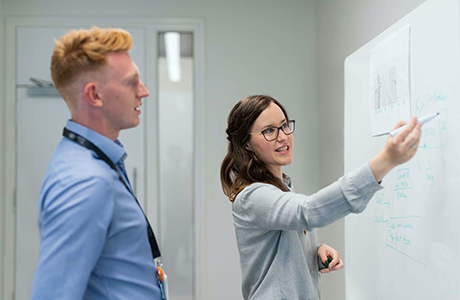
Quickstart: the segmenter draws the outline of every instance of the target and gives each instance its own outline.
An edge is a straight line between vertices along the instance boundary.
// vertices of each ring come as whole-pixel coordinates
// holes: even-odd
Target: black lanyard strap
[[[85,138],[71,131],[64,127],[63,136],[73,141],[86,148],[95,152],[99,158],[108,164],[112,169],[116,171],[120,180],[124,185],[136,201],[140,208],[143,213],[147,223],[147,230],[149,242],[151,249],[154,260],[162,255],[161,254],[154,234],[150,224],[143,210],[139,203],[137,198],[128,185],[125,181],[120,171],[116,166],[107,156],[107,155],[91,142]]]

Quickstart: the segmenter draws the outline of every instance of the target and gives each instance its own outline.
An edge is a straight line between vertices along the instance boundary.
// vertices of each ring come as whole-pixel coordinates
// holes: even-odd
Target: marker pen
[[[418,119],[417,123],[423,123],[423,124],[428,122],[435,118],[435,117],[439,115],[439,111],[438,113],[427,115],[419,119]],[[404,125],[390,132],[390,134],[393,138],[396,135],[406,127],[408,125]]]
[[[327,269],[330,263],[331,263],[333,259],[329,257],[323,264]]]

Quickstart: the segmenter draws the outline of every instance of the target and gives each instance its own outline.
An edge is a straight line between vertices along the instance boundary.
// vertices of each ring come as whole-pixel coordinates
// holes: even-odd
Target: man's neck
[[[102,122],[98,122],[90,121],[88,117],[88,119],[80,118],[76,118],[72,117],[71,121],[88,128],[108,138],[113,141],[117,139],[119,135],[119,131],[110,130],[108,126],[107,126]]]

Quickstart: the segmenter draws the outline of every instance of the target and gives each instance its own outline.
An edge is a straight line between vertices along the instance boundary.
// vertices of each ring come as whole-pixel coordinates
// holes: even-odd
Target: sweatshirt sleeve
[[[310,231],[316,228],[323,227],[336,221],[351,213],[358,213],[363,211],[376,191],[383,188],[376,182],[368,163],[358,169],[343,176],[339,180],[310,196],[291,192],[284,192],[272,185],[263,183],[255,183],[245,188],[236,198],[233,209],[234,220],[240,226],[250,228],[260,228],[270,230],[306,230]]]

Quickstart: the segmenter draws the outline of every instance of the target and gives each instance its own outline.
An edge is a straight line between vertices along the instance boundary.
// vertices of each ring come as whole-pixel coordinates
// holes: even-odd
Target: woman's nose
[[[283,141],[287,139],[287,135],[285,134],[283,130],[279,129],[278,130],[278,135],[277,140],[279,141]]]

